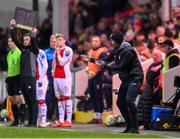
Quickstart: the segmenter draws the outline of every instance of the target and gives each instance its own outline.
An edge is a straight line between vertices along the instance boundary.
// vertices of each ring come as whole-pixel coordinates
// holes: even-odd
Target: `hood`
[[[119,51],[126,50],[134,50],[130,43],[129,43],[125,41],[124,41],[118,46],[120,47],[117,47],[118,52]]]

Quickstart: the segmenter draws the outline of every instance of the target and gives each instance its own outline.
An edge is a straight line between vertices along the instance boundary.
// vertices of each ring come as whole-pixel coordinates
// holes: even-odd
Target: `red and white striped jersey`
[[[44,79],[44,77],[46,77],[48,66],[48,64],[45,52],[43,50],[39,49],[39,51],[38,55],[36,59],[36,70],[37,68],[36,73],[36,79],[39,80]]]
[[[55,51],[55,56],[53,64],[54,69],[53,73],[54,72],[53,74],[54,78],[71,78],[71,76],[70,65],[72,60],[73,52],[71,48],[67,46],[65,46],[65,48],[58,50]],[[59,54],[57,54],[57,51],[59,51]]]

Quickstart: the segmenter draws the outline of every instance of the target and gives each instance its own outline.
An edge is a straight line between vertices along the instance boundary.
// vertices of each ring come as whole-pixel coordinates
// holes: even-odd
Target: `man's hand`
[[[88,62],[89,60],[88,56],[86,55],[80,55],[80,57],[83,61]]]
[[[56,46],[55,51],[57,54],[58,56],[60,54],[59,49],[60,48]]]
[[[33,28],[31,32],[32,32],[33,37],[37,37],[36,36],[38,32],[38,29],[37,28]]]
[[[16,28],[16,23],[15,19],[12,19],[10,22],[10,27],[12,30],[15,26]]]
[[[91,79],[95,77],[96,73],[92,71],[88,71],[88,79]]]

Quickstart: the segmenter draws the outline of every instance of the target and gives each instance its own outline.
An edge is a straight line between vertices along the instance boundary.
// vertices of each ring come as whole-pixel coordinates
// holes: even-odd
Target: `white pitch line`
[[[66,131],[77,131],[79,130],[68,129],[64,128],[61,128],[57,130]]]

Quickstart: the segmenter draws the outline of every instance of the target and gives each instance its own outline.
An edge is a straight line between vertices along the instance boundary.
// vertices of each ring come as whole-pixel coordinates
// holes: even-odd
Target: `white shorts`
[[[64,78],[66,79],[60,78],[54,78],[54,87],[55,95],[56,97],[65,96],[71,96],[71,91],[72,85],[71,87],[72,82],[71,84],[71,78]]]
[[[36,99],[39,100],[45,100],[46,96],[47,89],[48,85],[48,80],[47,75],[44,79],[38,80],[36,82]]]

